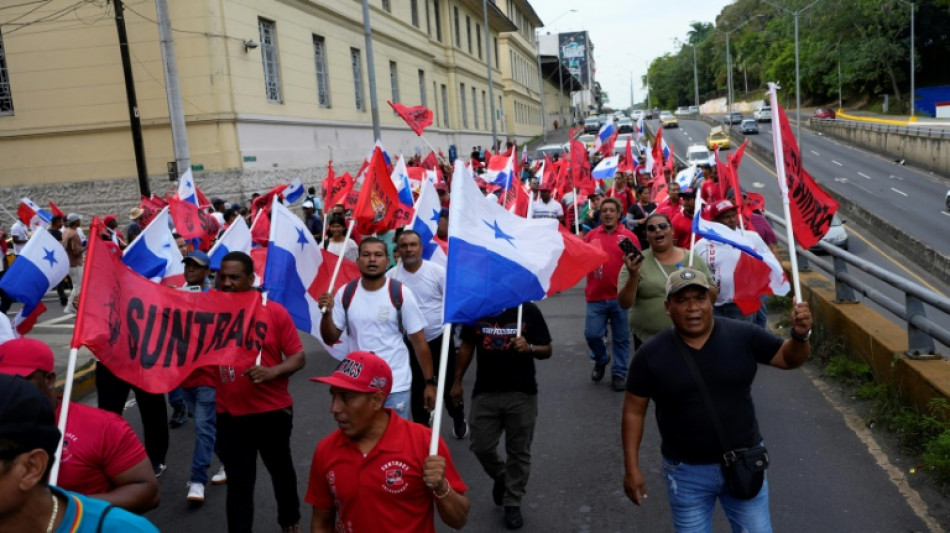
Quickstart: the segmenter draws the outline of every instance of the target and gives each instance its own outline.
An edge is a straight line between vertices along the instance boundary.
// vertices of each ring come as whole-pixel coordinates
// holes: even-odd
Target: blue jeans
[[[201,386],[193,388],[180,388],[184,402],[194,415],[195,433],[195,444],[191,469],[191,482],[205,485],[208,481],[208,471],[216,439],[216,391],[214,387]]]
[[[171,407],[176,408],[181,407],[185,407],[186,403],[184,399],[182,387],[177,387],[169,392],[167,398],[168,403]]]
[[[630,333],[627,321],[627,311],[619,307],[616,299],[597,302],[588,302],[586,307],[585,330],[585,337],[591,352],[589,357],[598,365],[605,365],[610,361],[604,339],[607,333],[607,327],[609,321],[612,338],[613,356],[613,363],[611,367],[611,374],[622,378],[626,377],[628,368],[630,349]]]
[[[383,406],[390,408],[401,417],[407,420],[412,420],[410,416],[410,407],[411,393],[410,389],[405,391],[390,393]]]
[[[768,308],[767,304],[768,298],[767,294],[760,296],[761,306],[755,314],[754,319],[754,323],[759,326],[763,328],[767,328]]]
[[[755,317],[755,313],[744,315],[737,305],[732,302],[719,306],[714,306],[714,316],[724,317],[747,322],[753,322]]]
[[[731,497],[724,482],[720,464],[692,464],[672,462],[663,457],[662,463],[673,520],[674,530],[678,533],[712,533],[715,502],[719,500],[734,533],[746,532],[751,533],[768,533],[772,531],[770,519],[767,476],[758,495],[750,500],[740,500]]]

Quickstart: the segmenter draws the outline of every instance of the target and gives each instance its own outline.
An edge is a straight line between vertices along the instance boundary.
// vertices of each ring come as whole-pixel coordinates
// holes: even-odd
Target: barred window
[[[466,25],[467,47],[468,53],[471,54],[473,50],[472,43],[471,20],[469,16],[466,16]]]
[[[387,12],[391,12],[391,4],[390,0],[382,0],[382,8]]]
[[[363,84],[361,58],[361,50],[354,48],[350,48],[351,62],[351,66],[353,75],[354,83],[355,106],[357,110],[361,111],[365,110],[365,106],[363,98]]]
[[[482,101],[483,118],[486,130],[489,126],[488,109],[486,91],[481,91]]]
[[[418,0],[410,0],[411,22],[413,26],[418,28],[420,26],[418,4]]]
[[[479,128],[478,116],[477,107],[477,101],[476,97],[477,95],[477,91],[475,87],[471,87],[472,98],[473,116],[474,126],[475,130]]]
[[[462,121],[462,125],[464,128],[468,128],[468,121],[466,101],[465,88],[465,84],[460,84],[460,108]]]
[[[448,104],[447,87],[444,83],[441,86],[441,95],[443,112],[442,115],[443,127],[449,127],[449,113]]]
[[[259,17],[259,28],[262,54],[265,88],[267,100],[271,102],[281,103],[282,99],[276,38],[275,22],[264,19]]]
[[[476,41],[478,57],[479,59],[483,59],[482,49],[482,45],[481,28],[479,24],[476,24]]]
[[[443,40],[442,34],[441,17],[440,9],[438,0],[433,3],[433,9],[434,21],[436,33],[436,40],[441,43]]]
[[[459,12],[458,7],[453,6],[454,19],[454,23],[455,43],[456,47],[461,48],[460,29],[460,23]]]
[[[2,36],[0,34],[0,115],[12,115],[14,111],[11,91]]]
[[[328,73],[326,47],[324,37],[313,35],[313,44],[318,97],[318,103],[320,107],[326,108],[330,107],[329,79]]]
[[[398,73],[397,66],[396,62],[390,61],[389,64],[391,86],[392,88],[392,101],[395,103],[400,102],[399,94],[398,79]]]
[[[422,106],[427,106],[426,84],[425,79],[425,72],[421,68],[418,72],[418,79],[420,95],[420,102]]]

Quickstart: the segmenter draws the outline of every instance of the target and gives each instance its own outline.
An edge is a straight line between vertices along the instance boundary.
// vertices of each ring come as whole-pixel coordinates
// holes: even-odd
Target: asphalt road
[[[539,303],[554,337],[554,357],[538,363],[539,413],[533,449],[532,475],[524,502],[525,531],[563,532],[670,531],[670,519],[660,467],[659,440],[651,407],[642,453],[649,498],[644,508],[637,508],[625,498],[622,488],[623,465],[619,431],[622,394],[611,391],[606,383],[595,384],[588,378],[591,367],[583,335],[584,297],[579,287]],[[754,389],[759,421],[773,462],[769,472],[772,517],[775,531],[896,532],[935,531],[916,512],[905,496],[881,466],[888,459],[870,449],[846,424],[844,419],[804,372],[761,368]],[[147,515],[162,531],[197,532],[224,531],[224,486],[208,486],[206,504],[193,508],[184,498],[193,441],[192,424],[173,430],[166,474],[160,479],[163,501],[160,507]],[[336,365],[306,334],[307,366],[290,380],[295,403],[295,426],[292,442],[301,498],[305,492],[310,461],[316,443],[335,428],[328,411],[327,388],[307,380],[310,376],[328,374]],[[446,426],[443,431],[456,465],[470,489],[472,505],[466,532],[503,532],[502,511],[491,503],[490,482],[467,447],[468,441],[455,440]],[[276,510],[266,471],[259,465],[255,521],[255,531],[276,531]],[[125,415],[141,435],[137,408],[128,408]],[[721,511],[717,511],[716,532],[729,530]],[[474,372],[470,371],[465,386],[470,392]],[[310,519],[310,508],[303,507],[304,524]],[[438,531],[450,531],[440,524]]]

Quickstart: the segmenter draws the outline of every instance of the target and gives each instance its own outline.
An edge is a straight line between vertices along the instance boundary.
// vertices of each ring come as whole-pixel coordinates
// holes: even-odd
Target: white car
[[[948,212],[949,210],[950,212],[950,190],[948,190],[948,191],[945,198],[945,206]]]
[[[763,106],[758,109],[753,113],[753,117],[756,122],[771,122],[771,108],[768,106]]]
[[[847,232],[844,227],[844,221],[835,214],[832,219],[831,224],[826,234],[821,239],[822,242],[836,246],[844,250],[848,250],[848,242],[849,240]],[[818,249],[815,245],[810,251],[814,252]]]
[[[687,148],[686,161],[686,165],[696,165],[708,163],[712,160],[712,155],[706,146],[699,145],[692,145]]]

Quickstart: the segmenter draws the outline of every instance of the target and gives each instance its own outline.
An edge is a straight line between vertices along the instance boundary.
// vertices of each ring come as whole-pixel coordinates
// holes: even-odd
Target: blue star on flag
[[[429,219],[434,222],[438,223],[440,218],[440,212],[439,210],[433,209],[433,216]]]
[[[513,243],[514,237],[503,232],[501,228],[498,225],[497,221],[495,221],[491,224],[484,220],[483,219],[484,224],[494,231],[494,239],[502,239],[508,242],[511,246],[516,247]]]
[[[45,254],[43,260],[49,261],[51,267],[58,262],[55,258],[54,250],[47,249],[43,247]]]
[[[306,238],[306,235],[302,229],[298,228],[296,228],[298,233],[298,237],[296,242],[300,244],[301,248],[302,251],[308,242]]]

